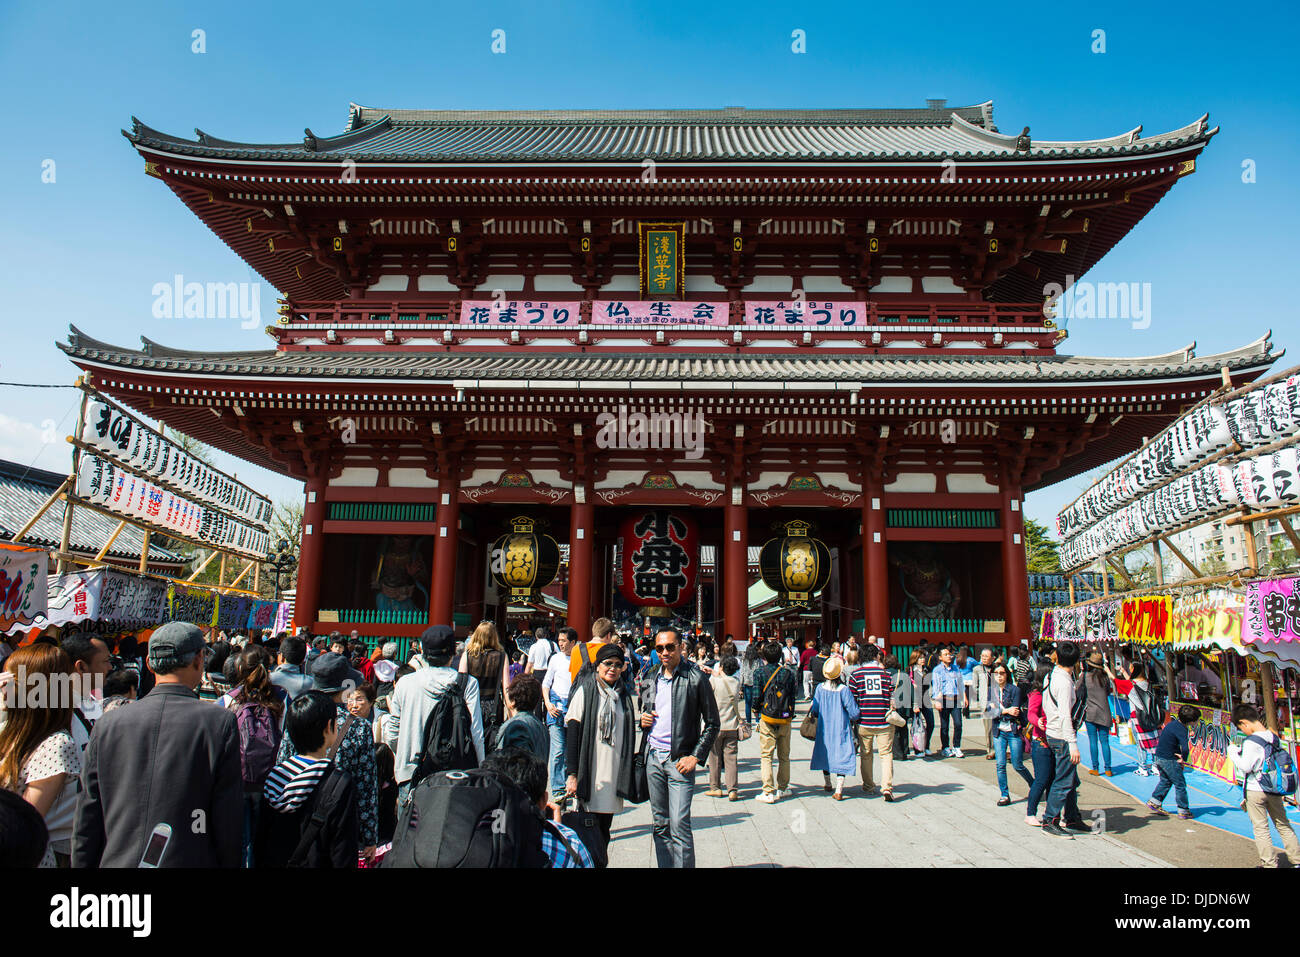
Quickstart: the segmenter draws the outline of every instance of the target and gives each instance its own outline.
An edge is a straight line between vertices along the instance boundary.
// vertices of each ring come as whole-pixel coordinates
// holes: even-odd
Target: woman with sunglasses
[[[1022,731],[1027,722],[1026,705],[1022,700],[1020,689],[1012,682],[1009,670],[1005,664],[996,664],[993,670],[994,685],[991,690],[989,710],[996,761],[996,774],[1001,795],[996,804],[1000,807],[1007,806],[1011,803],[1007,782],[1007,766],[1009,757],[1011,766],[1025,781],[1028,786],[1032,788],[1034,780],[1023,765],[1024,742]]]
[[[573,686],[565,715],[566,738],[565,759],[566,772],[565,797],[576,797],[595,818],[607,845],[610,838],[613,815],[623,810],[623,798],[631,793],[634,754],[635,724],[632,699],[622,679],[626,663],[621,649],[615,642],[601,645],[594,659],[595,680],[582,681]]]

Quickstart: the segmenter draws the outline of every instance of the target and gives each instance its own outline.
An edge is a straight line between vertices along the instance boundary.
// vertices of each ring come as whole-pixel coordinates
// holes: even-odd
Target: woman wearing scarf
[[[575,796],[596,819],[607,845],[610,837],[613,815],[622,810],[624,797],[630,793],[632,782],[635,726],[632,699],[621,680],[625,662],[622,651],[615,642],[601,646],[595,657],[595,677],[575,684],[570,696],[566,713],[566,796]]]

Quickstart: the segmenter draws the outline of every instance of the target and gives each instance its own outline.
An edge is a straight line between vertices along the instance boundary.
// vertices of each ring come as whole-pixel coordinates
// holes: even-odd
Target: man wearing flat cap
[[[234,714],[200,699],[196,691],[204,671],[206,648],[201,630],[193,624],[172,621],[155,630],[148,644],[148,666],[157,678],[153,689],[135,704],[109,712],[96,723],[85,754],[74,827],[72,862],[78,868],[137,867],[155,835],[156,847],[162,844],[158,867],[240,867],[243,815],[239,737]]]

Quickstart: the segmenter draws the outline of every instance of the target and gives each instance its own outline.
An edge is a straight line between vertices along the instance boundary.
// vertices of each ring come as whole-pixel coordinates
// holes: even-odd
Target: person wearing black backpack
[[[1291,867],[1300,867],[1300,847],[1294,827],[1287,818],[1283,796],[1296,794],[1296,777],[1294,764],[1279,737],[1263,724],[1258,709],[1249,704],[1240,704],[1233,708],[1232,720],[1238,731],[1247,736],[1240,746],[1228,744],[1227,753],[1237,771],[1244,775],[1243,792],[1244,804],[1251,821],[1261,868],[1278,868],[1278,860],[1269,829],[1270,819],[1280,835]]]
[[[432,625],[421,636],[421,653],[426,666],[399,679],[389,697],[389,719],[384,726],[384,741],[394,753],[395,779],[399,786],[398,811],[400,815],[410,799],[410,793],[423,777],[444,770],[465,770],[481,765],[485,754],[484,731],[477,680],[450,667],[456,644],[453,628],[446,625]]]
[[[1042,699],[1046,739],[1054,760],[1054,774],[1048,795],[1043,828],[1044,833],[1058,837],[1072,838],[1071,830],[1089,834],[1092,830],[1082,820],[1077,803],[1078,778],[1077,769],[1081,756],[1077,744],[1077,729],[1083,721],[1084,700],[1076,701],[1073,668],[1079,658],[1079,649],[1074,643],[1062,642],[1057,645],[1056,664],[1045,685]]]
[[[297,754],[276,765],[266,778],[256,840],[256,865],[267,868],[291,867],[353,869],[357,867],[359,846],[356,792],[349,774],[335,766],[332,759],[341,737],[336,707],[327,694],[311,689],[295,698],[287,709],[285,733],[292,739]]]
[[[355,718],[345,706],[345,696],[362,683],[360,673],[351,667],[347,658],[336,653],[328,652],[317,657],[311,666],[314,688],[330,697],[336,708],[340,741],[335,753],[334,762],[339,769],[348,773],[356,790],[361,854],[369,864],[373,862],[378,840],[378,775],[374,751],[373,730],[369,722]],[[277,759],[282,762],[297,753],[290,736],[284,734]]]

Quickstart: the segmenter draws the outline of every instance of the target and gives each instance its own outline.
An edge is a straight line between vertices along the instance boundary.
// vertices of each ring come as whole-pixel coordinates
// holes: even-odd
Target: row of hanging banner
[[[1248,645],[1265,652],[1286,651],[1285,658],[1300,659],[1300,577],[1260,579],[1248,582],[1243,590],[1219,588],[1177,595],[1126,595],[1043,612],[1040,636],[1042,640],[1093,643],[1117,642],[1167,646],[1175,652],[1212,648],[1246,653]]]
[[[202,544],[251,557],[262,558],[269,552],[272,501],[231,476],[212,468],[127,413],[93,395],[87,397],[80,440],[86,448],[79,452],[73,494],[83,501],[150,528],[187,537]]]
[[[1062,568],[1080,568],[1107,554],[1201,519],[1208,519],[1243,508],[1275,508],[1300,502],[1300,458],[1294,445],[1259,454],[1258,449],[1300,436],[1300,371],[1223,403],[1200,405],[1177,420],[1136,453],[1100,479],[1057,516],[1057,532],[1063,537],[1060,553]],[[1233,461],[1205,461],[1231,447],[1234,442],[1243,452]]]
[[[264,600],[247,595],[219,593],[207,587],[138,576],[111,569],[101,568],[50,577],[40,576],[40,599],[28,602],[20,616],[0,617],[0,624],[8,628],[60,626],[93,624],[102,628],[126,630],[150,628],[172,621],[182,621],[235,633],[248,628],[288,631],[291,610],[288,602]],[[0,552],[0,565],[10,558],[9,549]],[[0,577],[9,573],[0,566]],[[42,568],[45,553],[40,551]]]

